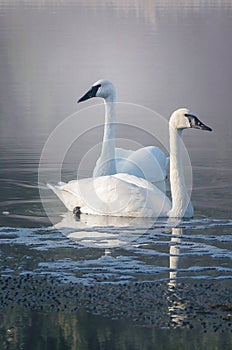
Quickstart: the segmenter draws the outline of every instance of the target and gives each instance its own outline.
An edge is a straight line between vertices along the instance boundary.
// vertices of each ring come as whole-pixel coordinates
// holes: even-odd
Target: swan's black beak
[[[195,127],[201,130],[212,131],[212,128],[209,127],[201,122],[201,125],[199,127]]]
[[[199,118],[194,115],[190,114],[185,114],[185,115],[189,120],[190,128],[199,129],[201,130],[212,131],[212,129],[200,121]]]
[[[91,98],[96,97],[96,94],[98,90],[101,85],[100,84],[98,85],[93,86],[76,102],[78,103],[82,102]]]

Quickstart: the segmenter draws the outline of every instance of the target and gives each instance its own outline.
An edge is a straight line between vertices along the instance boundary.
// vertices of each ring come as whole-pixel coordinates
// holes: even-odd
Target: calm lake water
[[[0,311],[0,342],[5,349],[232,349],[232,240],[231,236],[232,218],[231,184],[232,172],[232,129],[231,125],[232,57],[231,37],[232,29],[232,1],[183,0],[137,1],[72,0],[24,1],[0,1],[0,182],[0,266],[1,272]],[[87,217],[73,218],[46,187],[46,177],[56,179],[59,147],[42,170],[47,175],[38,182],[38,170],[41,153],[46,141],[56,127],[73,115],[78,117],[73,132],[82,135],[74,142],[63,162],[61,172],[63,182],[77,177],[77,168],[81,177],[90,176],[99,151],[102,134],[104,106],[90,107],[101,101],[88,100],[84,105],[77,105],[76,100],[99,78],[111,79],[117,90],[117,100],[126,104],[119,105],[117,118],[122,123],[117,130],[117,144],[136,148],[137,145],[159,144],[159,126],[147,113],[143,115],[143,129],[134,128],[134,122],[143,107],[148,108],[167,120],[172,111],[179,107],[187,106],[214,130],[210,132],[185,131],[184,140],[191,162],[193,180],[192,199],[195,210],[194,220],[176,222]],[[71,134],[59,133],[60,143],[70,139]]]

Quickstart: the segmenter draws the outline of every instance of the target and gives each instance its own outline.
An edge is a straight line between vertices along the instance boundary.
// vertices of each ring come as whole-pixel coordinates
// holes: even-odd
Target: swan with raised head
[[[153,146],[144,147],[134,151],[120,148],[115,148],[115,108],[116,96],[114,84],[107,80],[99,80],[92,85],[92,86],[77,102],[81,102],[94,97],[99,97],[103,98],[105,106],[105,118],[104,133],[101,153],[93,172],[93,176],[95,177],[107,175],[112,175],[118,173],[125,173],[143,178],[153,183],[165,193],[166,188],[165,184],[166,176],[166,168],[169,158],[166,157],[164,153],[160,148]]]
[[[182,131],[188,128],[192,128],[211,131],[212,129],[204,124],[186,108],[180,108],[171,115],[169,123],[170,143],[170,177],[172,202],[164,193],[155,186],[146,180],[129,174],[117,174],[71,181],[66,184],[58,186],[49,186],[56,194],[68,209],[72,211],[77,207],[80,213],[99,215],[134,217],[193,217],[193,208],[186,187],[183,173],[181,155],[181,141]]]

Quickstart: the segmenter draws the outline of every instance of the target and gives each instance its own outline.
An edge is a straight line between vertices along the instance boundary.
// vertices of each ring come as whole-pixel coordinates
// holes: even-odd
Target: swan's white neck
[[[115,125],[114,127],[115,119],[115,96],[114,94],[104,99],[105,109],[105,119],[104,134],[103,138],[101,154],[94,171],[94,176],[99,176],[112,175],[116,173],[115,154]]]
[[[170,143],[170,179],[172,202],[172,207],[169,213],[169,217],[193,217],[193,208],[187,190],[183,173],[182,159],[181,152],[181,145],[182,129],[177,129],[169,125]]]

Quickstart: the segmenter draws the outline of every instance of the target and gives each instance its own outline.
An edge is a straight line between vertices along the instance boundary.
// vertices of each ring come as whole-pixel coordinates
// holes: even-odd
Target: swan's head
[[[89,99],[95,97],[100,97],[106,100],[112,100],[112,102],[115,98],[115,90],[114,86],[110,81],[106,80],[98,80],[98,81],[94,83],[91,87],[78,101],[78,103]]]
[[[173,113],[170,118],[169,123],[171,127],[182,130],[184,129],[191,128],[203,130],[212,131],[212,129],[200,121],[198,117],[192,114],[189,109],[185,108],[181,108],[173,112]]]

